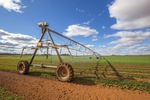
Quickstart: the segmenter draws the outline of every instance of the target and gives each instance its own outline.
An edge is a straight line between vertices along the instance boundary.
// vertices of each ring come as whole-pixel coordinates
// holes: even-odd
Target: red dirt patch
[[[50,79],[46,79],[38,77],[35,77],[27,75],[26,76],[13,73],[0,71],[0,87],[3,87],[15,94],[22,97],[25,100],[61,100],[59,99],[66,100],[149,100],[150,98],[150,94],[144,92],[136,91],[124,90],[120,90],[113,88],[107,88],[96,85],[81,85],[74,83],[69,83],[61,82],[54,80]]]

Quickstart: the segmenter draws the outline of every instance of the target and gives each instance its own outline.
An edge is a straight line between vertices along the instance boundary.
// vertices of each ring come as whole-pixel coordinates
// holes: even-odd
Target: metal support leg
[[[43,38],[46,31],[46,28],[42,28],[42,34],[38,43],[42,41],[42,37]],[[35,56],[37,52],[38,48],[35,48],[34,54],[32,56],[31,60],[29,64],[31,65]],[[37,45],[38,47],[38,44]]]
[[[61,64],[62,62],[63,64],[63,61],[57,49],[58,48],[54,48],[57,54],[58,58]],[[48,34],[51,40],[53,46],[55,47],[56,46],[50,33],[50,30],[46,30],[48,31]]]

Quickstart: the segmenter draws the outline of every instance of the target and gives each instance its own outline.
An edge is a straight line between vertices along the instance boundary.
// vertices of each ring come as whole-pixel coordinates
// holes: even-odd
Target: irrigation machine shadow
[[[100,60],[99,60],[94,68],[86,69],[80,72],[80,75],[83,75],[85,71],[86,72],[88,70],[92,72],[94,72],[88,76],[92,76],[97,78],[95,79],[100,79],[101,77],[105,78],[109,78],[111,77],[109,77],[106,75],[107,71],[108,67],[109,68],[113,71],[114,75],[115,76],[111,78],[114,78],[116,78],[122,81],[125,80],[136,80],[134,78],[130,77],[123,77],[117,70],[106,58],[102,57],[101,58]],[[106,63],[106,64],[104,68],[105,69],[101,69],[102,72],[100,74],[100,67],[103,67],[100,65],[101,63],[102,58]]]
[[[106,62],[107,62],[109,66],[115,74],[118,79],[123,81],[124,80],[135,80],[135,79],[131,77],[129,78],[130,77],[127,78],[122,76],[116,69],[108,60],[104,58]],[[106,77],[104,73],[103,71],[103,76]],[[106,71],[107,65],[105,69],[104,71]]]
[[[35,70],[33,71],[32,71],[28,74],[26,75],[37,77],[35,76],[47,79],[50,79],[58,81],[56,76],[55,71],[48,72],[44,72],[41,70],[42,71]],[[92,85],[96,85],[94,80],[91,80],[90,77],[82,76],[75,75],[74,78],[70,83],[74,84],[85,85],[91,86]]]

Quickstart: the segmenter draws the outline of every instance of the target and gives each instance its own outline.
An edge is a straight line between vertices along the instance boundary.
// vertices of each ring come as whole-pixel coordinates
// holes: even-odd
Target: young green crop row
[[[64,56],[62,57],[65,62],[69,62],[73,67],[75,71],[75,72],[79,73],[80,72],[84,72],[92,74],[91,72],[95,72],[95,70],[98,74],[102,74],[104,73],[107,75],[115,75],[115,73],[122,74],[120,75],[127,76],[126,74],[128,74],[130,76],[138,76],[142,77],[142,76],[147,78],[148,76],[150,79],[150,56],[105,56],[105,59],[103,59],[103,57],[99,59],[94,59],[96,58],[89,59],[89,57],[81,57],[83,56],[76,57],[75,56],[73,60],[70,56]],[[26,55],[21,58],[20,57],[19,55],[10,55],[12,56],[6,55],[2,55],[4,56],[0,56],[0,69],[3,70],[11,70],[15,71],[17,65],[20,60],[26,60],[30,61],[31,57],[32,56]],[[45,56],[36,56],[34,61],[32,62],[35,63],[39,64],[43,63],[47,65],[53,65],[57,66],[59,63],[57,56],[50,56],[48,60],[47,61]],[[107,61],[105,60],[106,58],[107,60]]]

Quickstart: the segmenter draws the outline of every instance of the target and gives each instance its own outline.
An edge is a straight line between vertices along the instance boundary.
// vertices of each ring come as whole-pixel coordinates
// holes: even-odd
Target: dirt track
[[[16,94],[26,100],[150,100],[150,94],[137,91],[124,90],[120,90],[113,88],[106,88],[96,85],[85,85],[77,84],[77,82],[71,83],[67,83],[61,82],[51,79],[46,79],[38,77],[27,75],[26,76],[17,74],[18,73],[13,73],[0,71],[0,87],[3,87],[15,94]]]

